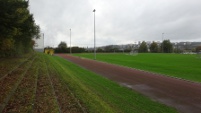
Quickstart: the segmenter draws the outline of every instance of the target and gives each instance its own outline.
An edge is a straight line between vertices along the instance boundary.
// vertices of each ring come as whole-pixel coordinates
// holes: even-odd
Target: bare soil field
[[[0,68],[0,113],[8,113],[6,112],[13,113],[55,113],[81,113],[85,112],[80,104],[69,89],[67,85],[61,80],[57,73],[53,68],[43,57],[38,54],[34,54],[34,55],[24,60],[20,61],[17,59],[0,59],[2,60]],[[13,63],[12,61],[17,61]]]
[[[149,97],[154,101],[157,101],[172,107],[175,107],[179,112],[186,113],[200,113],[201,111],[201,84],[183,80],[177,78],[173,78],[161,75],[143,71],[115,65],[102,62],[73,56],[65,54],[57,54],[57,55],[66,59],[69,61],[74,63],[86,69],[96,73],[107,78],[117,82],[122,85],[128,87],[145,95]]]

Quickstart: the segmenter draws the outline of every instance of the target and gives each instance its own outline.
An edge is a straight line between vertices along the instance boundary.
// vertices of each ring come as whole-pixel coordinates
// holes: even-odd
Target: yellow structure
[[[53,55],[54,53],[54,49],[49,48],[45,48],[44,52],[46,53],[44,54],[48,54]]]

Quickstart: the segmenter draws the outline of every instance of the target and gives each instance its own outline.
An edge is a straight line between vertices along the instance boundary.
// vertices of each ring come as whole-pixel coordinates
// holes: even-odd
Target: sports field
[[[96,59],[97,60],[110,63],[116,64],[133,68],[149,71],[151,72],[163,74],[168,76],[172,76],[188,80],[199,82],[201,82],[201,58],[198,58],[197,55],[177,54],[159,54],[147,53],[143,53],[136,55],[123,54],[111,53],[99,53],[101,54],[97,54]],[[75,54],[73,55],[78,56],[86,58],[94,59],[94,54],[88,54]]]

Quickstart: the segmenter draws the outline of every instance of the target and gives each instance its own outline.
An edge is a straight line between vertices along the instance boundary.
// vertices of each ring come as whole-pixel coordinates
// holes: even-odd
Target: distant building
[[[190,52],[195,51],[196,47],[201,46],[201,42],[180,42],[176,43],[177,42],[173,43],[172,43],[174,48],[178,48],[177,49],[182,51],[185,52]]]

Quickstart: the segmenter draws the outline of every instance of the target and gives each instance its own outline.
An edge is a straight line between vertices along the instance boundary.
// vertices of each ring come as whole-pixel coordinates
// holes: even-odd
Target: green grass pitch
[[[198,58],[197,55],[177,54],[163,54],[157,53],[159,54],[149,53],[141,53],[137,55],[131,55],[124,53],[125,54],[115,53],[100,53],[96,55],[97,59],[97,60],[114,64],[125,66],[138,69],[144,70],[156,73],[164,74],[164,75],[176,77],[192,81],[201,82],[201,58]],[[75,54],[73,55],[78,56],[93,59],[95,55],[91,54],[87,53],[88,54]]]

